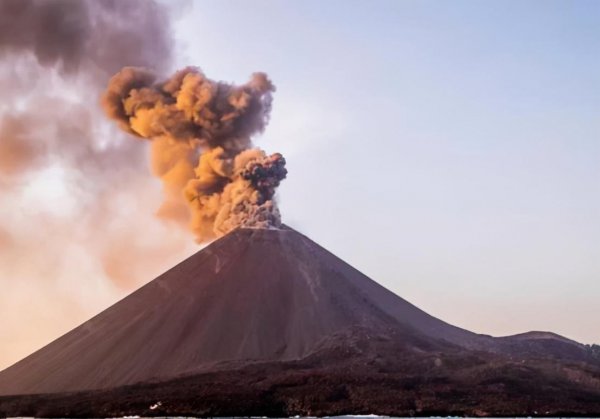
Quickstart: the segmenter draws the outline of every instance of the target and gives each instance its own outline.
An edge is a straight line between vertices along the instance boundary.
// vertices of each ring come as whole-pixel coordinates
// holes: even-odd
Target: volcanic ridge
[[[400,416],[459,415],[548,416],[600,415],[600,356],[597,346],[590,347],[544,331],[499,338],[472,333],[436,319],[374,282],[300,233],[286,227],[279,229],[237,228],[85,323],[0,373],[0,416],[122,416],[126,415],[261,416],[372,414]]]

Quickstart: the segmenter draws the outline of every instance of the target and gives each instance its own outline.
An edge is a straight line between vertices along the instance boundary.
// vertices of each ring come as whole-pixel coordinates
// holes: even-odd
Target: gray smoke
[[[169,13],[165,6],[150,0],[0,0],[0,90],[3,96],[0,105],[0,201],[16,202],[28,185],[36,182],[45,168],[58,167],[68,172],[70,200],[77,202],[76,212],[69,216],[77,218],[60,226],[65,230],[56,230],[54,239],[57,246],[78,241],[116,282],[130,287],[134,280],[130,274],[115,276],[112,272],[132,271],[147,258],[135,253],[137,249],[146,249],[150,246],[161,247],[161,243],[138,243],[135,232],[139,226],[132,219],[125,234],[123,228],[113,224],[121,213],[119,201],[127,190],[142,192],[148,197],[148,182],[141,174],[147,165],[145,148],[131,141],[104,120],[98,98],[112,74],[126,65],[151,67],[160,74],[169,70],[172,64],[173,45]],[[39,199],[39,208],[28,208],[23,213],[32,214],[30,224],[43,231],[46,226],[60,223],[43,215],[48,203]],[[23,246],[24,255],[35,247],[35,243],[12,243],[6,238],[13,234],[10,218],[0,217],[0,245]],[[124,235],[131,252],[115,251],[116,236],[123,242]]]
[[[161,70],[170,63],[172,47],[168,15],[163,7],[151,0],[1,0],[0,5],[0,54],[4,56],[8,54],[32,54],[42,67],[57,66],[60,72],[64,74],[84,73],[88,75],[93,74],[104,80],[124,65],[146,66]]]
[[[21,175],[30,170],[37,170],[52,157],[65,158],[82,170],[93,170],[93,164],[103,165],[102,160],[114,157],[118,150],[129,155],[123,159],[140,160],[144,150],[136,150],[123,142],[112,141],[108,147],[104,138],[98,138],[93,134],[97,108],[97,96],[110,76],[125,64],[151,66],[159,71],[164,71],[171,61],[172,44],[168,16],[165,9],[153,1],[139,0],[118,1],[114,0],[0,0],[0,60],[4,109],[0,109],[0,175],[10,176]],[[70,96],[56,91],[63,88],[72,85],[75,94]],[[85,89],[85,94],[81,94],[74,89]]]

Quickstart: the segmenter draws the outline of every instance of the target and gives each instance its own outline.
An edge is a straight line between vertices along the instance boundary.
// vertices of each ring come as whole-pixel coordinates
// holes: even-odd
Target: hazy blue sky
[[[268,151],[281,151],[288,159],[289,175],[279,191],[284,220],[403,297],[435,315],[460,326],[491,334],[510,334],[533,329],[552,330],[585,342],[600,341],[600,65],[600,1],[311,1],[307,2],[237,1],[200,1],[187,11],[177,27],[177,38],[183,48],[179,63],[199,65],[210,77],[243,83],[252,71],[267,71],[277,86],[271,124],[258,143]]]

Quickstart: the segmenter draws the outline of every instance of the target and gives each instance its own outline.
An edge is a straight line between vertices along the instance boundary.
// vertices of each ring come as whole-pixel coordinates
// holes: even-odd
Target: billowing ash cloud
[[[136,136],[152,140],[152,171],[164,182],[165,200],[159,211],[160,216],[189,224],[199,242],[220,236],[239,226],[260,228],[277,227],[281,223],[279,211],[274,200],[275,189],[286,175],[285,160],[281,154],[266,155],[263,151],[252,146],[251,136],[264,130],[268,120],[274,86],[264,73],[255,73],[247,83],[239,86],[214,81],[206,77],[198,68],[188,67],[176,73],[168,80],[158,80],[154,73],[141,68],[126,67],[112,78],[102,100],[105,111],[125,131]]]

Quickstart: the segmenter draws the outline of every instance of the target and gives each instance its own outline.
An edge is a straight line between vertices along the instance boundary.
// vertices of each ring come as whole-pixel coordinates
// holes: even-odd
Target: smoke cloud
[[[172,46],[168,14],[165,9],[154,1],[138,0],[1,0],[0,5],[0,54],[32,54],[42,67],[57,67],[62,74],[70,74],[83,73],[104,79],[107,74],[112,74],[126,63],[130,65],[161,67],[160,63],[170,63]]]
[[[28,125],[28,120],[22,115],[8,115],[0,120],[0,173],[7,175],[14,176],[26,171],[44,157],[45,153],[45,144],[31,137],[31,131]]]
[[[11,251],[14,260],[26,260],[27,255],[39,251],[37,240],[52,240],[53,247],[65,249],[62,257],[68,258],[70,249],[76,249],[99,266],[98,278],[109,278],[118,287],[129,288],[150,276],[140,267],[153,265],[147,261],[147,254],[169,253],[168,259],[181,257],[183,235],[167,233],[161,222],[142,217],[132,217],[130,211],[136,204],[128,197],[137,196],[146,206],[160,201],[160,190],[143,174],[147,165],[145,148],[132,142],[105,120],[98,99],[111,76],[125,65],[152,67],[158,72],[166,72],[171,66],[173,49],[169,9],[152,0],[0,0],[0,86],[3,96],[0,106],[0,198],[3,203],[0,213],[0,244]],[[121,258],[114,258],[115,238],[129,244],[128,252],[120,251]],[[57,256],[45,251],[49,258],[41,265],[50,266]],[[0,278],[9,278],[6,265],[0,268]],[[141,243],[153,235],[161,235],[162,240]],[[48,180],[48,174],[64,173],[61,179]],[[40,237],[27,234],[34,226]],[[57,226],[52,232],[48,231],[50,225]],[[6,241],[11,236],[20,240]],[[125,229],[122,220],[129,220]],[[97,234],[100,225],[104,234]],[[127,266],[117,267],[117,262]]]
[[[168,14],[165,9],[153,1],[137,0],[120,1],[110,0],[0,0],[0,87],[3,93],[3,102],[0,106],[0,175],[4,180],[3,184],[18,182],[23,177],[59,160],[70,165],[85,177],[98,176],[91,184],[101,188],[112,182],[98,175],[109,159],[113,165],[115,156],[121,156],[121,160],[142,166],[144,152],[121,142],[121,138],[109,138],[107,128],[103,127],[97,104],[97,98],[111,75],[125,64],[153,67],[164,72],[171,61],[172,44]]]
[[[266,155],[264,151],[252,147],[251,136],[263,131],[268,122],[274,86],[265,73],[254,73],[247,83],[239,86],[210,80],[196,67],[189,67],[177,72],[168,80],[158,80],[156,74],[143,68],[127,67],[112,77],[102,99],[103,106],[107,115],[129,134],[151,140],[151,164],[153,173],[163,181],[165,199],[158,213],[161,217],[190,225],[199,242],[223,235],[237,227],[267,228],[281,226],[281,217],[274,198],[276,186],[286,177],[285,160],[281,154]]]

